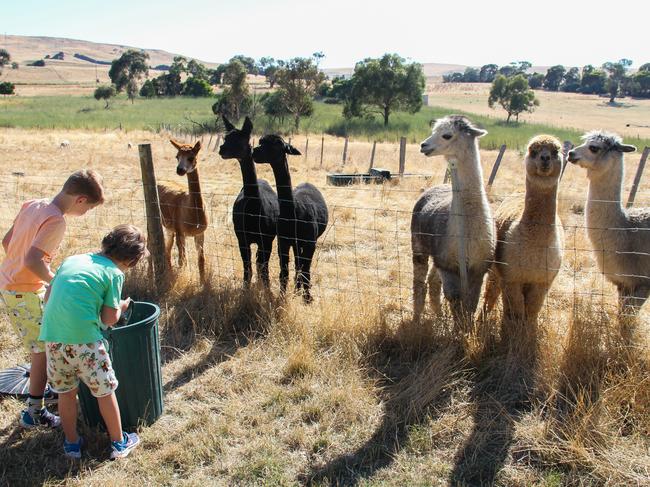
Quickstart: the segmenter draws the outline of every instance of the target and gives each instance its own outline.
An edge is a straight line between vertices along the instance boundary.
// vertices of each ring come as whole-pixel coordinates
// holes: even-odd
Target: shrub
[[[0,95],[11,95],[15,94],[15,86],[13,83],[9,82],[0,82]]]

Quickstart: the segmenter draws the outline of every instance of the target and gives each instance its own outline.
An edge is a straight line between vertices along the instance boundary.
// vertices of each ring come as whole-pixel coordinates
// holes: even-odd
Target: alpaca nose
[[[546,154],[544,154],[540,157],[542,161],[546,163],[550,161],[551,158],[550,155]]]

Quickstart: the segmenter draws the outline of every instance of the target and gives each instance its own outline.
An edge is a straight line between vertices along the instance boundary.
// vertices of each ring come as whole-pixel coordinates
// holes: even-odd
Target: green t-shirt
[[[124,278],[123,272],[108,257],[91,253],[72,256],[64,260],[54,277],[48,301],[45,306],[39,339],[43,341],[70,344],[84,344],[98,341],[102,339],[100,328],[101,321],[100,314],[103,305],[118,310]]]

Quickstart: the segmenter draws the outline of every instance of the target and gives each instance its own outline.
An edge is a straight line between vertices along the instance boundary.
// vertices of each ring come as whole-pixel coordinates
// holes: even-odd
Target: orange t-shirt
[[[43,251],[45,255],[44,260],[48,267],[62,240],[66,229],[66,223],[63,215],[58,207],[47,200],[32,200],[24,203],[13,224],[13,230],[5,258],[0,266],[0,289],[12,291],[34,292],[43,288],[44,282],[30,270],[25,267],[25,258],[30,248],[35,247]]]

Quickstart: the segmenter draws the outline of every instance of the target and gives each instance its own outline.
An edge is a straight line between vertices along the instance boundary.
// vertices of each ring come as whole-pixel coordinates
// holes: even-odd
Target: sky
[[[224,62],[236,54],[244,54],[257,59],[263,56],[286,59],[322,51],[326,56],[320,64],[325,68],[353,67],[357,61],[391,52],[421,63],[442,63],[478,66],[489,63],[503,65],[512,61],[527,60],[538,66],[561,64],[568,66],[598,65],[623,58],[633,59],[635,67],[650,61],[650,37],[647,25],[650,3],[646,0],[591,1],[551,0],[532,2],[521,0],[498,1],[452,0],[441,1],[387,0],[364,1],[346,0],[230,0],[186,0],[180,1],[96,0],[4,0],[0,12],[0,34],[62,37],[145,48],[157,48],[209,62]]]

